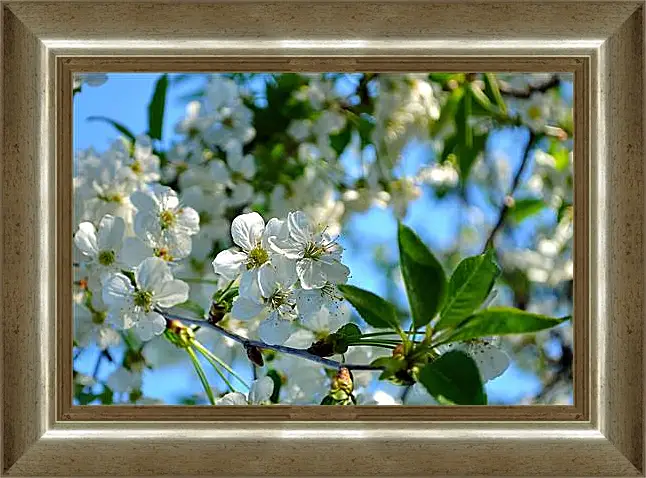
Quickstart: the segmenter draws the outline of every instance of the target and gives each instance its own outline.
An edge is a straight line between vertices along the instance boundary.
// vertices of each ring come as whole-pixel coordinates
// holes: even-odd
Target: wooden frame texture
[[[570,1],[497,3],[488,1],[254,3],[238,2],[129,3],[0,1],[1,54],[1,120],[2,288],[2,471],[11,476],[236,475],[534,475],[639,476],[644,474],[644,245],[642,239],[644,207],[644,2],[614,1]],[[85,71],[569,71],[575,74],[575,401],[572,407],[226,407],[80,407],[71,405],[71,257],[72,73]]]

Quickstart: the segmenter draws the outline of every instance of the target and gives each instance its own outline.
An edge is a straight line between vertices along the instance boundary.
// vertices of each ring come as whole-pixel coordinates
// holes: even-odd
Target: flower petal
[[[303,244],[309,242],[313,235],[313,229],[309,219],[305,213],[301,211],[296,211],[288,213],[287,223],[291,237],[297,242]]]
[[[254,381],[251,386],[248,399],[249,403],[258,405],[264,403],[269,402],[274,389],[274,380],[270,377],[266,376]]]
[[[89,222],[83,222],[79,224],[78,229],[74,236],[74,243],[83,254],[94,259],[98,254],[98,247],[96,234],[96,230],[93,224]]]
[[[125,228],[125,222],[122,217],[115,217],[111,215],[104,215],[99,224],[97,244],[100,251],[111,250],[116,252],[120,250],[122,246]]]
[[[127,307],[131,304],[134,291],[134,287],[127,276],[120,273],[115,273],[108,277],[103,284],[102,294],[104,303],[108,306],[109,309],[119,309]]]
[[[132,268],[137,267],[145,258],[153,256],[153,250],[145,244],[138,238],[133,237],[129,237],[124,239],[122,248],[118,257],[119,261]]]
[[[143,341],[150,341],[154,336],[159,335],[166,329],[166,322],[163,316],[155,312],[149,312],[143,316],[140,320],[136,321],[134,329],[139,338]]]
[[[247,399],[242,393],[238,392],[231,392],[233,393],[228,393],[222,397],[216,400],[215,405],[243,406],[248,405]]]
[[[235,243],[246,251],[249,251],[255,247],[261,240],[262,234],[265,226],[264,221],[258,213],[253,212],[251,213],[243,214],[236,217],[233,221],[231,227],[232,238]]]
[[[302,289],[309,289],[322,288],[328,280],[323,270],[321,262],[306,258],[297,262],[296,267],[296,271],[301,283]]]
[[[229,250],[220,251],[212,263],[215,273],[220,275],[229,280],[234,280],[244,271],[244,264],[247,259],[247,254],[240,252],[236,252],[229,249]]]
[[[171,281],[164,282],[159,289],[155,291],[154,300],[160,307],[167,308],[184,302],[188,300],[189,292],[189,288],[188,284],[180,280],[169,280]]]
[[[267,298],[271,297],[280,285],[279,279],[275,269],[271,264],[266,263],[257,270],[257,280],[260,292],[263,297]]]
[[[176,223],[175,228],[184,233],[188,235],[193,235],[199,233],[199,216],[197,212],[192,208],[188,207],[184,207],[179,212],[176,217]]]
[[[231,312],[232,317],[239,320],[251,320],[261,314],[265,308],[264,304],[261,304],[247,297],[239,296],[233,304]]]
[[[273,345],[282,345],[290,336],[296,330],[292,321],[282,319],[276,314],[271,314],[267,319],[260,323],[258,330],[259,337],[268,344]]]
[[[320,267],[329,282],[333,284],[343,284],[347,282],[348,277],[350,273],[350,269],[346,266],[340,262],[336,260],[330,261],[321,261]]]
[[[137,268],[135,272],[135,280],[138,287],[142,290],[153,292],[156,292],[160,290],[164,282],[172,280],[172,274],[167,264],[163,259],[156,257],[149,257],[144,260]]]
[[[159,202],[156,197],[151,194],[141,191],[134,191],[130,196],[130,200],[133,205],[139,213],[155,215],[161,210]]]

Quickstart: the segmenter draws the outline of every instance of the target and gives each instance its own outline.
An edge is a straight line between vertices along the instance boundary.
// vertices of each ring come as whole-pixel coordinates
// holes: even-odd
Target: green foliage
[[[519,199],[514,201],[514,205],[509,209],[508,214],[509,219],[516,223],[519,223],[526,219],[539,213],[546,208],[546,204],[543,199],[527,198]]]
[[[483,302],[489,295],[499,274],[500,270],[494,260],[493,249],[477,256],[469,257],[460,262],[451,277],[449,283],[447,297],[440,313],[440,319],[435,326],[435,332],[443,329],[453,327],[472,314]]]
[[[190,312],[196,317],[201,319],[205,317],[206,313],[205,309],[198,303],[191,300],[188,300],[184,302],[173,307],[180,309]]]
[[[87,121],[98,121],[107,123],[114,127],[115,129],[127,138],[130,142],[134,143],[135,139],[135,135],[126,127],[122,124],[106,117],[100,116],[91,116],[87,118]]]
[[[435,316],[444,297],[446,286],[446,280],[444,271],[440,263],[412,229],[401,224],[398,228],[398,240],[400,256],[400,265],[405,285],[414,326],[418,328],[427,325]]]
[[[355,286],[345,284],[337,286],[346,299],[350,302],[357,311],[360,316],[370,325],[377,328],[399,328],[399,323],[396,309],[394,305],[375,294]]]
[[[458,405],[486,405],[487,401],[479,371],[473,359],[461,351],[454,350],[446,353],[426,365],[419,373],[419,381],[434,398],[443,397]]]
[[[530,333],[550,328],[570,320],[570,316],[556,318],[528,312],[518,309],[507,307],[496,307],[483,310],[472,315],[461,324],[446,342],[465,341],[485,337]]]
[[[168,74],[164,74],[157,80],[152,97],[148,106],[148,136],[152,139],[162,140],[163,124],[166,99],[166,94],[168,86]]]

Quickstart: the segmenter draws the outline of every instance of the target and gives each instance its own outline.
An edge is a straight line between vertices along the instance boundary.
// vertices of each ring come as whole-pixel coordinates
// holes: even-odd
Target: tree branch
[[[518,187],[523,173],[529,161],[531,151],[537,139],[536,134],[530,130],[530,136],[527,144],[525,148],[521,163],[513,179],[510,190],[506,196],[501,209],[496,223],[494,227],[491,231],[483,248],[483,252],[487,250],[487,248],[493,246],[493,243],[495,236],[503,226],[507,215],[509,211],[511,202]]]
[[[531,97],[533,93],[543,93],[552,88],[559,86],[561,82],[559,76],[554,74],[551,78],[544,82],[536,85],[529,85],[524,89],[516,89],[511,87],[510,85],[503,81],[499,81],[499,88],[502,95],[523,99],[527,99]]]
[[[249,339],[227,330],[222,327],[207,320],[191,319],[182,317],[159,310],[156,310],[168,320],[176,320],[186,324],[204,326],[216,331],[224,336],[241,344],[246,349],[249,347],[256,347],[260,349],[272,350],[283,353],[300,357],[315,362],[332,369],[339,369],[343,367],[352,370],[382,370],[382,368],[369,365],[343,363],[315,355],[304,349],[299,349],[281,345],[274,345],[268,344],[262,341]]]

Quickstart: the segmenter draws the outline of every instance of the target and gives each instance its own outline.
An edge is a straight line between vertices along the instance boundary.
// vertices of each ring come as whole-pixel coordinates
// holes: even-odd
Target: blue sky
[[[107,123],[86,120],[91,116],[104,116],[121,122],[136,134],[144,132],[147,126],[147,104],[159,74],[110,74],[108,82],[97,88],[85,86],[74,100],[74,150],[93,147],[98,151],[106,150],[118,135]],[[374,247],[383,246],[391,257],[396,257],[396,221],[390,210],[373,209],[353,218],[350,225],[353,234],[361,236],[362,242],[359,248],[340,237],[340,242],[345,246],[344,261],[352,270],[351,282],[378,293],[384,293],[386,283],[372,259]],[[411,206],[405,222],[414,228],[432,249],[442,249],[455,240],[457,226],[455,218],[462,206],[456,199],[436,199],[429,190],[424,190],[422,198]],[[179,397],[201,392],[201,388],[193,370],[185,367],[168,367],[147,373],[144,380],[144,395],[175,403]],[[504,375],[486,384],[490,402],[513,403],[540,390],[540,382],[534,375],[512,365]],[[176,122],[184,115],[185,100],[180,98],[194,90],[196,82],[189,81],[170,85],[164,124],[164,144],[170,144]],[[512,169],[516,168],[526,141],[526,132],[517,129],[504,131],[490,136],[489,151],[502,151],[509,157]],[[404,172],[413,172],[433,154],[428,145],[415,144],[408,148],[400,168]],[[77,361],[77,369],[91,374],[98,352],[89,348]],[[99,376],[104,378],[112,369],[112,365],[104,363]],[[239,368],[248,375],[249,366],[245,364]],[[495,212],[485,210],[485,214],[491,215]]]

